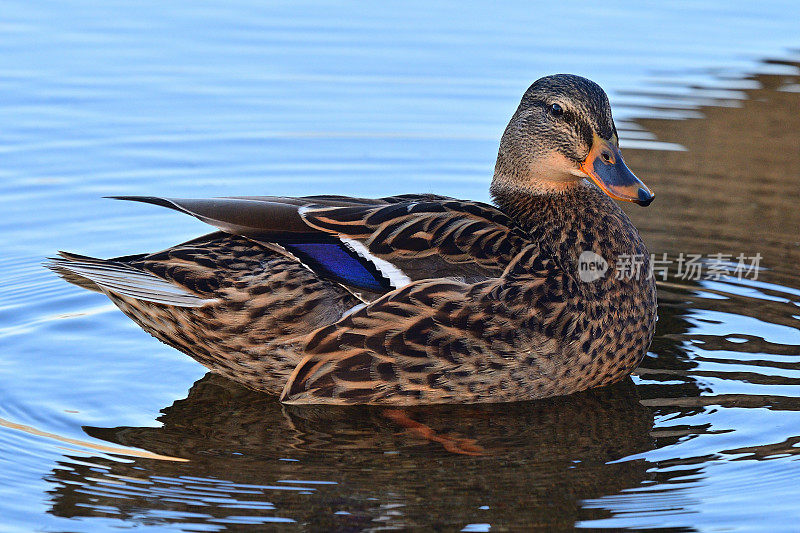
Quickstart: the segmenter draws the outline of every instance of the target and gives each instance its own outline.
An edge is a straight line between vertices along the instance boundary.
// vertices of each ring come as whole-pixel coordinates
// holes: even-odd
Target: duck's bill
[[[654,195],[650,189],[629,170],[624,161],[619,150],[614,144],[595,135],[593,146],[588,156],[580,167],[585,174],[608,195],[615,199],[633,202],[646,207],[653,201]]]

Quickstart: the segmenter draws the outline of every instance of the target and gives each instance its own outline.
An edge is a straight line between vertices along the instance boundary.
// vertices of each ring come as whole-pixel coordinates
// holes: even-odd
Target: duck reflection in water
[[[189,461],[183,462],[137,458],[123,462],[94,457],[64,464],[53,472],[53,513],[63,516],[85,516],[113,509],[115,514],[146,520],[184,521],[180,513],[203,513],[218,517],[241,514],[285,517],[320,528],[333,528],[331,509],[350,513],[340,524],[364,525],[385,514],[387,504],[402,506],[403,512],[387,523],[407,527],[430,523],[433,516],[445,524],[459,524],[470,517],[482,521],[512,518],[519,527],[543,523],[567,526],[601,512],[580,509],[580,501],[640,485],[648,476],[645,461],[615,462],[621,458],[653,448],[651,411],[640,404],[631,380],[566,397],[519,403],[414,407],[388,413],[383,406],[289,406],[211,373],[193,385],[187,398],[163,410],[162,427],[84,428],[91,437]],[[303,496],[296,490],[281,490],[281,479],[335,481],[336,485],[306,484],[316,494]],[[444,439],[434,443],[397,420],[405,416]],[[454,443],[472,453],[451,453],[447,448]],[[260,501],[270,501],[274,507],[257,509]],[[158,513],[167,508],[175,513],[167,519]],[[219,502],[207,497],[218,490]],[[241,508],[232,514],[230,506],[239,503]],[[286,486],[304,486],[302,480]]]

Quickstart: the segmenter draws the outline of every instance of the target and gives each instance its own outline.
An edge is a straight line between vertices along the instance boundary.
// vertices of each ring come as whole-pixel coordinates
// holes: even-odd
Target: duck
[[[70,283],[104,294],[123,312],[153,337],[188,355],[215,373],[289,404],[366,404],[390,406],[516,402],[569,394],[618,382],[630,374],[647,354],[657,319],[656,290],[647,249],[637,229],[615,200],[648,206],[655,194],[629,170],[623,159],[608,97],[599,84],[578,75],[558,74],[539,78],[525,92],[501,138],[488,203],[431,194],[408,194],[374,199],[329,195],[298,197],[253,196],[198,199],[143,196],[111,197],[164,207],[190,215],[216,228],[213,232],[158,252],[102,259],[62,251],[46,265]],[[622,275],[613,265],[635,258],[637,275]]]

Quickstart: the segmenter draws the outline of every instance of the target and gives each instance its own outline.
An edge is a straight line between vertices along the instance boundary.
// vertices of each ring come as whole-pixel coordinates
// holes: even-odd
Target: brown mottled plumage
[[[260,197],[193,200],[135,197],[131,199],[169,207],[199,218],[223,230],[154,254],[102,260],[64,253],[48,265],[73,283],[103,292],[143,329],[213,370],[247,386],[273,394],[290,403],[370,403],[392,405],[516,401],[571,393],[620,380],[636,367],[650,343],[656,319],[655,285],[648,275],[648,253],[635,227],[609,196],[648,205],[653,194],[629,172],[621,158],[607,96],[595,83],[576,76],[558,75],[539,79],[526,93],[503,137],[491,190],[497,206],[433,195],[407,195],[373,200],[330,196],[298,198]],[[582,281],[578,270],[579,255],[589,250],[612,266],[596,280]],[[615,276],[613,265],[626,256],[640,258],[639,276]]]

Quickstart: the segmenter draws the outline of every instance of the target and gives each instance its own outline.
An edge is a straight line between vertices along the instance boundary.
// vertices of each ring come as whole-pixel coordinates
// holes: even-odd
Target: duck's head
[[[627,167],[621,155],[608,97],[599,85],[583,77],[566,74],[559,74],[540,78],[526,91],[502,138],[492,188],[493,195],[517,191],[543,195],[558,193],[580,185],[584,179],[591,180],[610,197],[648,206],[655,196]]]

